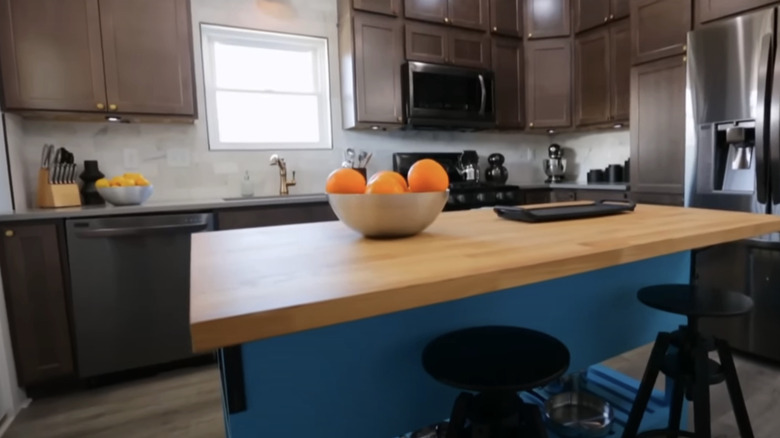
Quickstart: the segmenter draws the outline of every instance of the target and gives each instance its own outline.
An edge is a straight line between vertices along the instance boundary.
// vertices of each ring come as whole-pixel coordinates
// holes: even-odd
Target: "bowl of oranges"
[[[406,177],[396,172],[388,171],[379,171],[366,181],[362,174],[355,169],[347,168],[338,169],[331,173],[326,184],[329,202],[334,212],[342,223],[366,237],[373,238],[392,238],[413,236],[420,233],[430,226],[442,211],[448,199],[449,178],[445,169],[434,160],[425,159],[417,162],[411,167]]]
[[[150,182],[140,173],[127,173],[108,179],[104,178],[96,181],[95,185],[102,198],[111,204],[116,206],[139,205],[143,204],[152,194],[154,189]]]

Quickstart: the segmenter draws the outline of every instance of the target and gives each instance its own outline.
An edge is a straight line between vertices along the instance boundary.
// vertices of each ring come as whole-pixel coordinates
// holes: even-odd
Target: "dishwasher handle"
[[[185,233],[192,233],[202,231],[209,227],[208,221],[204,219],[202,222],[198,222],[187,224],[174,224],[126,227],[111,227],[91,229],[84,229],[76,231],[76,236],[84,238],[103,238],[118,237],[141,236],[160,234]]]

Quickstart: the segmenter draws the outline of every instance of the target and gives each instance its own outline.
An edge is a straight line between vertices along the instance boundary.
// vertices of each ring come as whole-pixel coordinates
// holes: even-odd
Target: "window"
[[[233,28],[201,24],[206,103],[210,150],[310,149],[331,149],[331,126],[327,39]]]

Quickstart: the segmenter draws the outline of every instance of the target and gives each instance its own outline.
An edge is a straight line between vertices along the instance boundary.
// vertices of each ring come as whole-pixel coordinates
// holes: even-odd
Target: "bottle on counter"
[[[241,187],[241,193],[242,197],[250,197],[254,196],[254,185],[252,182],[248,171],[246,170],[242,180]]]

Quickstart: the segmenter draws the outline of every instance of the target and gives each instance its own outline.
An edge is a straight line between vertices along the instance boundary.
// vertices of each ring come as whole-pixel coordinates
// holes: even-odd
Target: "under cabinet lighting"
[[[624,125],[621,123],[617,123],[613,125],[614,130],[615,129],[619,129],[623,128]]]
[[[550,129],[546,132],[551,135],[555,133],[555,130],[554,129]]]
[[[121,117],[113,116],[107,116],[106,119],[109,122],[121,122]]]

